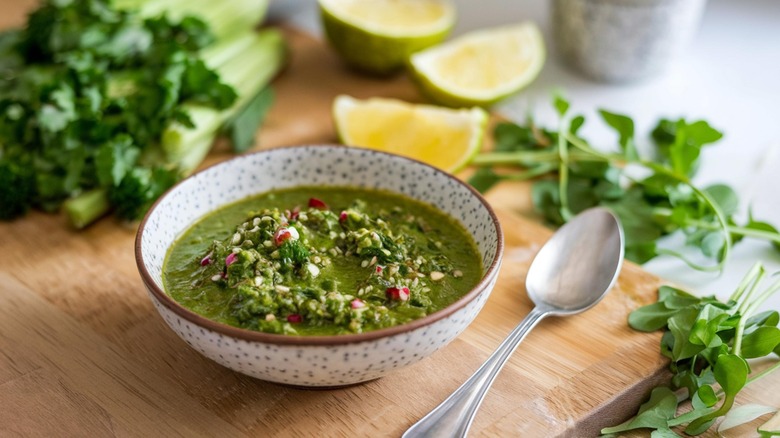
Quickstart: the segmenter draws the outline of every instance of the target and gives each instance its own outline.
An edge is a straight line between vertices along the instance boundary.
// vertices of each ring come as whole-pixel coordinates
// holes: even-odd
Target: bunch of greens
[[[778,325],[780,314],[774,310],[757,313],[763,302],[780,289],[780,279],[761,291],[760,286],[766,274],[761,264],[756,264],[746,276],[726,303],[722,302],[713,297],[698,298],[678,289],[666,286],[660,288],[658,302],[637,309],[629,315],[629,325],[634,329],[649,332],[663,329],[660,352],[671,360],[672,387],[658,387],[653,390],[648,401],[641,406],[636,417],[618,426],[603,429],[602,433],[611,434],[642,428],[655,429],[654,436],[677,436],[670,428],[685,425],[685,433],[695,435],[703,433],[720,417],[725,417],[718,430],[723,430],[752,420],[777,409],[764,406],[748,405],[732,409],[736,396],[742,388],[780,368],[780,329]],[[751,374],[751,367],[747,359],[771,356],[774,363],[761,372]],[[677,416],[678,404],[690,399],[692,409]]]
[[[48,0],[30,14],[26,27],[0,35],[0,219],[11,219],[24,214],[31,206],[52,212],[63,206],[74,226],[83,227],[112,210],[122,219],[136,220],[162,192],[201,163],[218,133],[227,129],[238,152],[252,145],[256,129],[270,103],[269,81],[282,65],[285,51],[282,37],[276,30],[254,31],[265,12],[268,0],[238,0],[216,4],[207,0],[119,0],[119,5],[107,0]]]
[[[704,148],[720,139],[722,134],[704,121],[660,120],[652,133],[655,157],[646,159],[639,155],[635,137],[633,119],[601,109],[600,116],[617,134],[619,146],[616,151],[604,152],[594,148],[578,134],[585,121],[583,116],[568,117],[569,102],[557,96],[553,102],[561,120],[558,131],[538,127],[530,118],[525,126],[512,123],[500,123],[495,130],[495,151],[479,154],[471,163],[480,167],[469,181],[474,187],[483,192],[502,180],[533,180],[532,197],[535,208],[552,224],[560,225],[582,210],[598,205],[608,207],[620,217],[625,233],[627,258],[638,263],[644,263],[661,254],[677,256],[698,270],[720,270],[728,258],[731,246],[745,236],[768,240],[780,251],[780,233],[770,224],[758,221],[751,216],[745,224],[737,225],[734,217],[738,206],[738,197],[731,187],[720,184],[700,188],[690,181],[699,165],[699,158]],[[705,266],[679,251],[658,247],[658,239],[677,231],[685,232],[687,244],[699,248],[704,256],[716,260],[717,264]],[[636,177],[635,169],[643,169],[648,176]]]

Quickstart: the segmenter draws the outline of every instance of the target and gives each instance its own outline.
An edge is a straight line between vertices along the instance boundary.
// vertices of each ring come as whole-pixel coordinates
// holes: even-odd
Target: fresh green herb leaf
[[[714,348],[719,347],[722,343],[722,339],[718,335],[718,331],[721,326],[721,322],[729,317],[727,311],[711,304],[704,304],[700,310],[693,325],[692,325],[688,342],[707,348]]]
[[[570,131],[573,135],[577,135],[578,132],[581,127],[584,126],[585,121],[585,117],[581,115],[579,115],[572,118],[569,129]]]
[[[676,396],[672,390],[666,387],[657,387],[652,390],[649,400],[642,404],[636,417],[620,425],[602,429],[601,434],[608,434],[617,433],[642,428],[667,429],[668,420],[674,417],[677,406],[677,401]]]
[[[640,407],[636,417],[618,426],[604,429],[601,433],[611,433],[640,428],[653,428],[663,434],[672,427],[685,426],[686,434],[697,435],[707,431],[718,418],[725,416],[733,423],[746,416],[741,413],[731,414],[737,394],[747,385],[780,368],[780,358],[773,356],[775,363],[762,372],[751,374],[746,359],[780,354],[780,315],[774,310],[753,314],[759,306],[780,289],[780,280],[761,290],[761,281],[765,275],[765,269],[757,263],[748,273],[726,302],[721,302],[712,296],[699,298],[678,289],[665,286],[659,289],[659,301],[636,309],[629,316],[629,324],[635,329],[649,331],[656,328],[664,330],[661,340],[661,353],[671,359],[672,388],[657,387],[650,400]],[[666,417],[646,413],[648,404],[659,405],[658,391],[675,394],[671,391],[686,391],[692,410]],[[674,398],[672,411],[676,412],[680,400]]]
[[[668,319],[668,328],[673,337],[673,340],[671,356],[672,360],[677,361],[693,357],[704,349],[703,346],[692,343],[689,341],[694,324],[697,320],[699,310],[695,308],[688,308],[676,312],[673,316]]]
[[[703,254],[708,257],[715,258],[721,257],[722,254],[727,243],[723,234],[719,232],[707,232],[701,234],[702,238],[699,240],[698,244],[701,248]]]
[[[713,368],[713,373],[717,382],[721,385],[721,389],[724,393],[724,399],[719,409],[709,414],[699,418],[691,422],[686,429],[686,433],[693,435],[700,434],[709,428],[717,417],[725,415],[731,408],[737,393],[742,389],[747,382],[749,368],[747,363],[744,358],[734,354],[724,354],[719,356]]]
[[[780,321],[780,313],[775,310],[768,310],[752,316],[747,320],[746,327],[757,326],[768,326],[772,327],[777,326]]]
[[[661,120],[653,133],[653,138],[657,143],[658,151],[674,171],[683,176],[691,177],[696,171],[702,146],[718,141],[722,137],[722,133],[713,128],[706,121],[699,121],[688,124],[684,119],[680,119],[675,122]]]
[[[665,285],[659,288],[659,301],[664,303],[664,305],[671,309],[684,309],[702,302],[702,299],[695,296],[683,290]]]
[[[562,120],[558,133],[536,126],[530,118],[526,125],[500,123],[494,131],[496,151],[479,154],[472,163],[479,167],[472,181],[480,191],[488,190],[501,179],[534,179],[531,196],[535,209],[552,225],[561,225],[572,215],[586,208],[598,205],[612,209],[620,218],[625,230],[626,258],[639,263],[644,263],[662,254],[678,257],[691,267],[702,270],[721,270],[728,260],[732,245],[747,237],[766,240],[780,251],[780,234],[774,226],[750,217],[747,224],[740,225],[735,218],[740,203],[733,189],[721,183],[701,189],[690,181],[698,166],[702,148],[719,140],[723,135],[704,121],[687,122],[684,118],[674,121],[661,119],[651,133],[656,156],[652,159],[639,156],[635,142],[634,122],[630,117],[605,110],[599,112],[604,122],[618,133],[619,153],[602,152],[590,146],[586,140],[576,135],[585,122],[582,116],[575,116],[567,126],[564,117],[569,109],[569,102],[559,95],[554,95],[552,104]],[[664,248],[658,243],[662,238],[675,233],[684,235],[686,244],[698,248],[703,256],[715,261],[714,266],[700,263],[673,248]],[[504,171],[509,167],[517,168],[517,172],[511,173]],[[643,169],[644,173],[627,172],[635,168]],[[503,168],[501,172],[493,171],[492,166]]]
[[[720,356],[713,369],[713,373],[717,382],[721,385],[721,389],[725,392],[726,396],[735,396],[746,384],[749,371],[748,365],[744,358],[734,354],[726,354]]]
[[[117,186],[110,188],[108,195],[108,199],[115,208],[117,217],[130,221],[139,219],[148,209],[152,203],[177,181],[176,173],[160,168],[153,169],[137,167],[128,172]]]
[[[696,392],[694,397],[692,399],[692,404],[694,409],[709,408],[715,405],[719,400],[714,390],[711,385],[702,385]]]
[[[227,84],[222,83],[216,71],[209,68],[202,59],[197,59],[193,60],[191,59],[186,62],[186,68],[182,70],[181,87],[181,100],[187,100],[207,105],[219,109],[225,109],[230,107],[236,100],[238,96],[235,90]]]
[[[657,429],[652,431],[650,435],[650,438],[679,438],[679,435],[670,429],[665,429],[661,428],[663,429]]]
[[[97,151],[95,157],[96,170],[99,183],[103,186],[111,186],[118,185],[124,177],[135,165],[140,154],[140,150],[132,145],[132,138],[124,134],[120,134],[110,141],[101,146]]]
[[[536,139],[532,128],[518,125],[511,123],[498,123],[494,129],[494,136],[496,139],[495,150],[498,152],[505,152],[519,150],[532,150],[536,147]]]
[[[309,252],[307,248],[300,240],[288,239],[279,247],[280,257],[284,265],[288,267],[293,266],[300,266],[308,260]]]
[[[556,93],[554,96],[554,106],[559,116],[563,117],[568,111],[570,104],[561,94]]]
[[[547,220],[554,224],[560,225],[565,222],[561,215],[559,207],[560,203],[560,196],[559,185],[557,181],[547,180],[536,181],[532,187],[531,196],[533,202],[537,210],[541,212]]]
[[[469,178],[468,183],[473,186],[477,190],[481,192],[486,191],[496,184],[501,181],[502,178],[492,170],[488,168],[480,168]]]
[[[628,319],[628,323],[633,329],[641,331],[650,332],[658,330],[666,326],[669,318],[676,314],[679,310],[668,308],[664,303],[659,300],[658,302],[642,307],[630,313]]]
[[[10,160],[0,159],[0,219],[5,220],[9,220],[24,215],[30,207],[35,193],[35,178],[29,166],[22,163],[16,162]]]
[[[773,326],[759,327],[755,330],[745,335],[742,342],[742,355],[746,358],[754,358],[766,356],[773,352],[780,344],[780,328]]]
[[[627,159],[634,160],[639,158],[634,141],[634,122],[630,117],[623,115],[607,111],[602,109],[599,113],[607,124],[617,131],[619,135],[619,144],[623,153]]]

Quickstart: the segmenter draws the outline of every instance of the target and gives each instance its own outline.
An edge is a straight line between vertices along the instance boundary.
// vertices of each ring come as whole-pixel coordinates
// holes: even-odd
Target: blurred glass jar
[[[687,46],[698,25],[707,0],[554,0],[551,14],[553,35],[559,57],[576,70],[593,79],[606,82],[630,82],[650,77],[663,71]]]

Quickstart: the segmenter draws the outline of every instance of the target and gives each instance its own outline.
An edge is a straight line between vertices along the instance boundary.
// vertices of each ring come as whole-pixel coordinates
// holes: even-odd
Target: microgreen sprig
[[[557,131],[547,130],[536,125],[530,117],[525,125],[501,122],[495,129],[495,150],[478,155],[471,163],[479,168],[468,182],[483,193],[501,180],[533,180],[532,199],[535,207],[552,225],[560,225],[582,210],[598,205],[609,207],[621,218],[626,236],[626,257],[635,262],[644,263],[660,255],[670,255],[679,258],[692,268],[705,271],[721,271],[728,261],[732,245],[747,237],[768,240],[780,252],[780,234],[774,226],[754,219],[751,212],[746,223],[739,225],[735,218],[739,205],[737,193],[729,186],[722,184],[700,187],[693,182],[703,148],[721,138],[722,134],[704,121],[660,120],[651,133],[654,157],[642,157],[637,150],[633,120],[627,116],[603,110],[598,112],[603,121],[618,134],[617,152],[593,148],[578,132],[585,122],[584,115],[569,116],[569,103],[560,96],[555,96],[553,104],[560,119]],[[703,263],[677,249],[660,247],[657,242],[660,238],[676,232],[684,233],[688,245],[698,248],[702,255],[716,263]],[[642,167],[650,174],[638,179],[626,170],[632,167]]]
[[[602,434],[613,434],[640,428],[656,429],[654,436],[678,436],[670,429],[677,426],[685,426],[685,434],[698,435],[710,428],[717,419],[730,414],[737,395],[744,387],[780,369],[780,327],[780,314],[775,310],[756,313],[762,304],[780,289],[780,279],[762,290],[761,286],[767,275],[765,268],[758,262],[747,274],[725,303],[713,297],[698,298],[682,290],[667,286],[660,287],[658,301],[635,310],[629,315],[628,324],[636,330],[650,332],[662,329],[661,352],[671,360],[670,367],[673,375],[671,388],[663,386],[654,389],[648,401],[641,406],[636,417],[620,425],[603,429]],[[769,356],[774,363],[761,372],[751,374],[751,367],[747,360]],[[691,409],[687,412],[677,415],[679,404],[686,400],[691,400]],[[740,423],[732,414],[728,427]],[[747,414],[744,420],[749,421],[756,418]],[[758,412],[772,412],[764,409]]]

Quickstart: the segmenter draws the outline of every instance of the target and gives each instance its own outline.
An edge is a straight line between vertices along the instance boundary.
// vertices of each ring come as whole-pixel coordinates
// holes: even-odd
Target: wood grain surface
[[[524,289],[524,276],[535,253],[551,233],[530,215],[528,192],[523,184],[503,184],[487,195],[505,229],[507,250],[497,286],[479,317],[456,341],[427,359],[374,382],[343,389],[320,391],[294,389],[253,379],[214,364],[196,353],[167,328],[150,303],[135,267],[133,252],[135,228],[107,217],[84,231],[70,230],[63,217],[35,212],[12,223],[0,223],[0,436],[333,436],[337,437],[398,436],[459,386],[473,372],[532,307]],[[544,320],[525,340],[494,383],[472,426],[472,436],[594,436],[601,427],[618,423],[635,410],[652,385],[665,379],[665,362],[658,352],[659,335],[633,332],[625,325],[628,311],[653,300],[660,280],[627,262],[613,291],[595,308],[577,317]],[[258,149],[285,145],[336,141],[329,106],[336,95],[344,92],[357,97],[388,96],[414,101],[422,100],[405,76],[382,80],[360,76],[345,68],[322,42],[287,29],[291,50],[290,66],[274,83],[277,99],[258,138]],[[0,26],[18,25],[33,1],[0,3]],[[780,403],[771,388],[750,388],[742,399]],[[205,165],[231,157],[225,145],[218,142]]]

